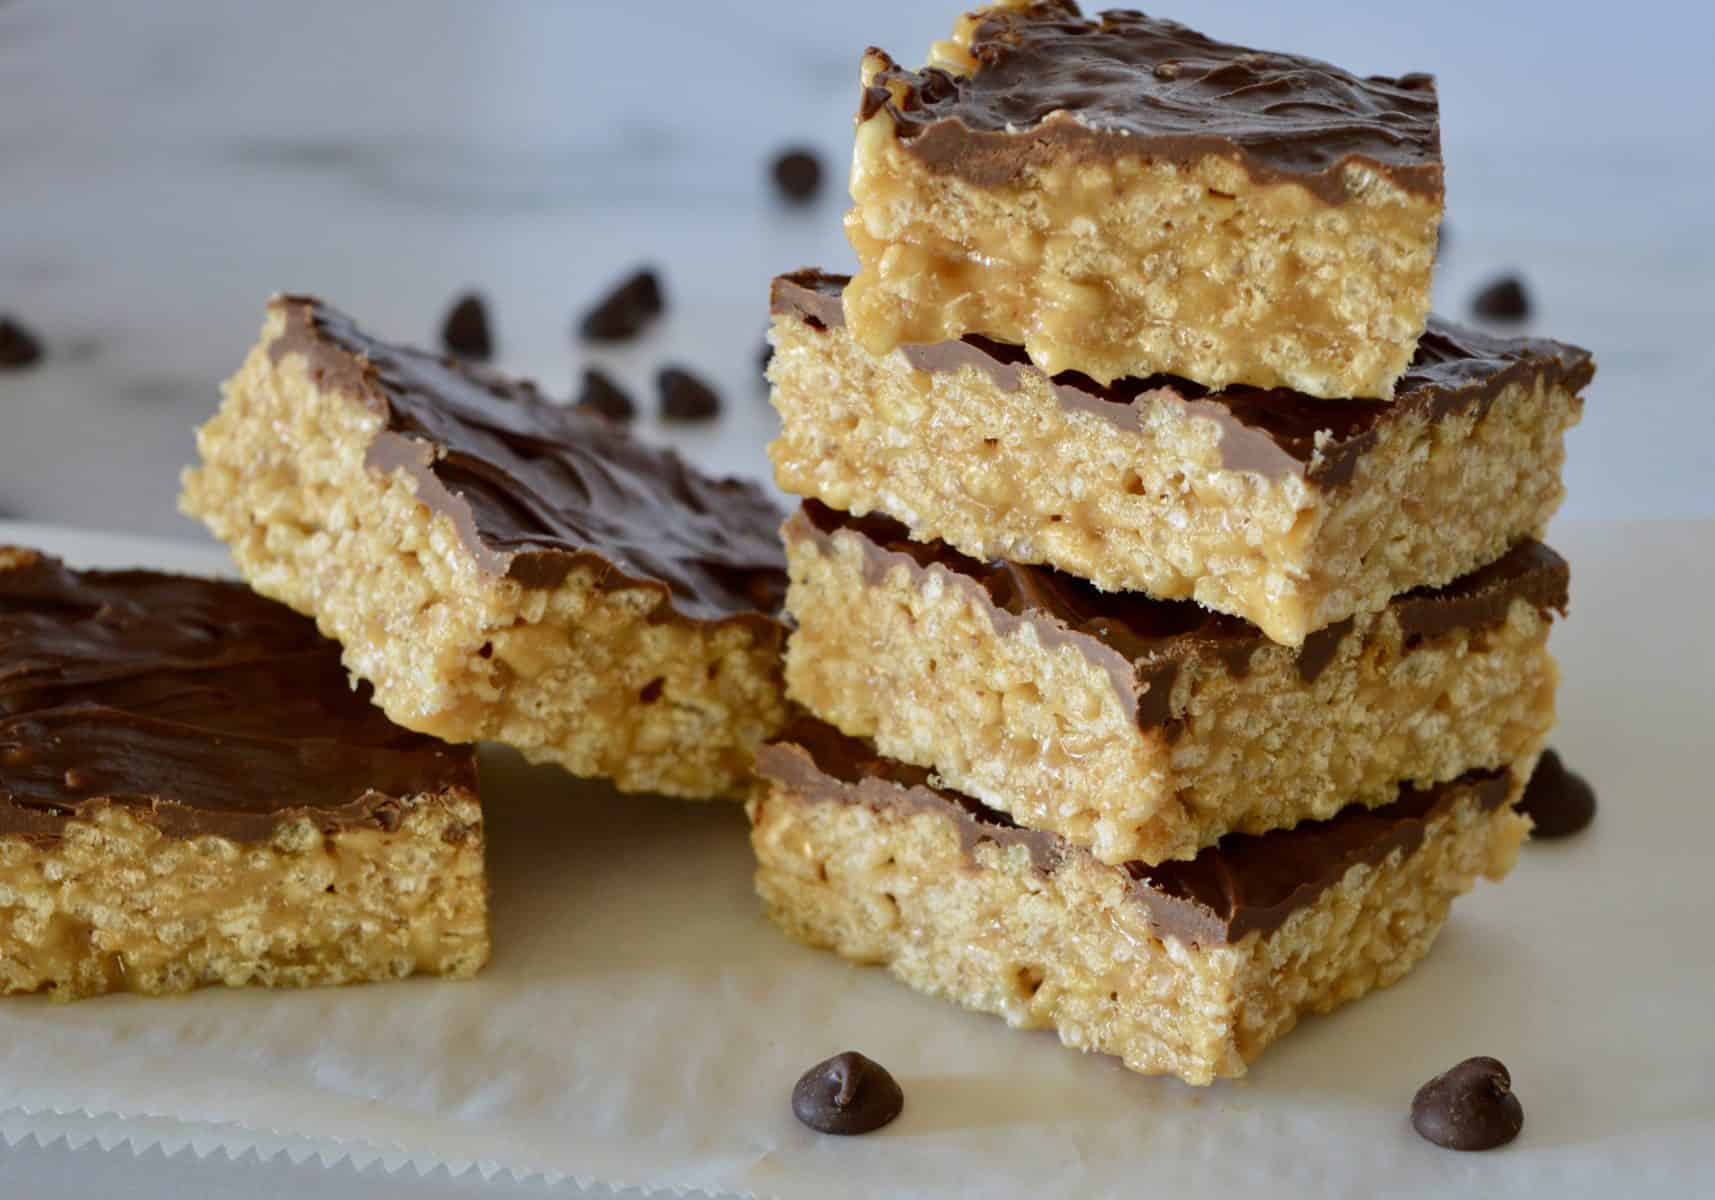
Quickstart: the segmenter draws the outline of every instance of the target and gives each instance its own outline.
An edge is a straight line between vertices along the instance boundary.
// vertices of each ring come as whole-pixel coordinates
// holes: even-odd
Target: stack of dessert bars
[[[1546,635],[1567,601],[1567,564],[1537,539],[1562,496],[1563,433],[1578,420],[1591,357],[1559,342],[1488,337],[1427,314],[1443,195],[1436,91],[1430,77],[1359,78],[1319,61],[1234,47],[1135,12],[1085,17],[1070,3],[1035,3],[968,13],[920,72],[867,53],[847,225],[861,268],[850,278],[803,270],[774,281],[771,380],[784,431],[769,449],[780,485],[806,499],[784,528],[790,573],[787,693],[806,713],[762,749],[751,813],[759,893],[770,916],[796,939],[890,969],[912,987],[1192,1084],[1235,1075],[1296,1022],[1397,980],[1427,952],[1457,894],[1508,871],[1530,823],[1513,809],[1553,721],[1556,674]]]

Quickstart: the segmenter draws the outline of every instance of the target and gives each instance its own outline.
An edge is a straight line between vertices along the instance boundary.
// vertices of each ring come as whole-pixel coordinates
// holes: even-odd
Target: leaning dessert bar
[[[1236,835],[1184,863],[1106,865],[1051,834],[1023,829],[978,802],[933,784],[927,772],[879,758],[866,745],[806,719],[759,752],[758,769],[769,785],[750,802],[759,896],[768,915],[791,936],[861,963],[884,964],[912,988],[1002,1017],[1018,1028],[1053,1028],[1070,1047],[1116,1055],[1131,1069],[1201,1084],[1245,1073],[1248,1064],[1308,1013],[1325,1012],[1397,980],[1428,952],[1455,898],[1483,875],[1497,880],[1510,869],[1529,823],[1510,808],[1532,764],[1473,774],[1423,790],[1403,788],[1394,803],[1379,809],[1350,808],[1332,819],[1258,837]]]
[[[345,677],[336,646],[320,637],[310,621],[237,585],[137,571],[78,573],[32,551],[0,546],[0,990],[70,999],[111,991],[177,992],[208,984],[295,986],[400,978],[420,971],[460,977],[473,975],[489,957],[482,824],[474,750],[447,746],[392,725]]]
[[[279,297],[270,305],[262,340],[227,387],[221,410],[197,435],[202,464],[186,473],[182,506],[226,542],[247,583],[309,615],[343,646],[347,667],[374,686],[376,700],[397,723],[451,741],[495,740],[584,776],[608,776],[621,788],[699,797],[735,794],[745,786],[752,749],[785,720],[779,658],[785,630],[777,614],[786,583],[775,506],[756,484],[704,477],[668,451],[647,447],[604,419],[548,404],[533,388],[440,357],[371,339],[340,313],[310,298]]]

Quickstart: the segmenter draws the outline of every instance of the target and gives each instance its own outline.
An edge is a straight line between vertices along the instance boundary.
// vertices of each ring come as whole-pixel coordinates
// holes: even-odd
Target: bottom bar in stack
[[[1066,1045],[1119,1056],[1133,1071],[1176,1076],[1195,1085],[1235,1076],[1306,1013],[1325,1012],[1397,980],[1427,953],[1455,898],[1483,875],[1498,880],[1510,869],[1530,822],[1512,809],[1533,762],[1520,760],[1509,770],[1474,772],[1424,790],[1403,787],[1395,803],[1379,808],[1348,807],[1333,818],[1263,835],[1233,835],[1189,861],[1109,866],[1055,835],[1019,827],[1004,815],[932,783],[929,772],[876,756],[870,745],[806,717],[758,753],[758,771],[767,784],[750,802],[757,890],[770,917],[791,936],[859,962],[885,964],[912,988],[1002,1016],[1016,1028],[1054,1027]]]

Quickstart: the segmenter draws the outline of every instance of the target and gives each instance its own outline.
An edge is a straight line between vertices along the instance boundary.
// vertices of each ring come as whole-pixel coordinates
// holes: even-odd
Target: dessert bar
[[[346,678],[336,645],[319,636],[312,622],[235,584],[136,571],[79,573],[31,550],[0,546],[0,990],[77,998],[105,992],[176,993],[207,984],[293,986],[392,979],[422,972],[467,978],[488,958],[482,821],[474,750],[449,746],[393,726]]]
[[[880,753],[919,766],[1026,826],[1056,833],[1108,863],[1188,858],[1231,831],[1258,833],[1332,815],[1345,804],[1388,804],[1402,781],[1430,784],[1533,756],[1554,724],[1557,671],[1547,648],[1551,617],[1567,604],[1568,568],[1555,552],[1533,541],[1443,588],[1405,592],[1379,613],[1364,613],[1312,634],[1298,650],[1272,644],[1254,626],[1185,601],[1158,601],[1133,593],[1106,593],[1049,568],[972,561],[939,543],[911,542],[904,527],[883,517],[848,518],[810,500],[784,527],[792,582],[786,606],[797,623],[787,650],[787,695],[846,733],[872,739]]]
[[[752,750],[786,718],[780,675],[784,565],[776,530],[782,516],[760,486],[703,476],[667,450],[649,447],[601,416],[550,404],[533,388],[445,358],[374,340],[333,309],[311,298],[283,296],[271,302],[261,342],[227,386],[221,410],[197,435],[202,464],[186,473],[181,505],[227,543],[247,583],[317,619],[394,722],[451,741],[494,740],[582,775],[609,777],[621,788],[697,797],[737,794],[748,778]]]
[[[1400,978],[1427,953],[1454,899],[1483,875],[1496,880],[1509,870],[1530,823],[1510,808],[1528,768],[1475,773],[1426,790],[1402,789],[1395,803],[1380,809],[1349,808],[1333,819],[1256,837],[1237,834],[1186,863],[1109,866],[1047,833],[1022,829],[971,799],[932,784],[926,772],[875,757],[866,745],[806,719],[759,752],[759,769],[770,785],[750,801],[758,890],[766,913],[791,936],[861,963],[885,964],[908,986],[1028,1028],[1054,1028],[1067,1046],[1119,1056],[1134,1071],[1177,1076],[1194,1085],[1236,1075],[1305,1014],[1326,1012]]]
[[[1443,195],[1437,94],[1428,75],[1362,78],[1317,60],[1220,43],[1173,22],[1121,10],[1086,19],[1072,2],[992,6],[967,15],[922,71],[903,70],[878,49],[864,58],[847,232],[862,267],[844,297],[854,335],[872,353],[980,334],[1019,344],[1049,373],[1075,368],[1100,381],[1169,372],[1217,388],[1235,383],[1287,387],[1322,398],[1389,397],[1425,325]]]
[[[1542,532],[1562,497],[1563,434],[1582,415],[1580,392],[1595,372],[1588,352],[1548,340],[1492,337],[1433,320],[1392,403],[1311,401],[1294,393],[1241,388],[1212,393],[1178,379],[1127,379],[1106,388],[1077,373],[1048,377],[1013,347],[976,337],[875,356],[856,344],[843,324],[839,277],[805,270],[774,281],[771,378],[784,429],[768,450],[781,488],[857,515],[880,512],[906,523],[916,538],[942,540],[970,557],[1049,565],[1106,589],[1189,599],[1256,624],[1274,641],[1297,646],[1312,632],[1361,612],[1377,612],[1402,591],[1452,582]]]

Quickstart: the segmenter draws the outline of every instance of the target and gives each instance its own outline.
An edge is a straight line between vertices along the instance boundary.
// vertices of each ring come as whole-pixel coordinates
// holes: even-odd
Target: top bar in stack
[[[1318,401],[1294,392],[1237,387],[1217,392],[1171,377],[1124,379],[1106,387],[1074,371],[1051,376],[1031,365],[1019,348],[977,336],[875,356],[862,348],[844,325],[843,277],[802,270],[774,281],[772,395],[784,427],[769,451],[780,487],[858,516],[879,512],[905,523],[916,540],[940,540],[972,559],[1044,564],[1108,590],[1190,600],[1256,624],[1274,642],[1299,646],[1309,634],[1361,612],[1379,612],[1399,593],[1451,583],[1541,533],[1562,498],[1563,433],[1581,417],[1580,390],[1595,372],[1588,352],[1550,340],[1491,337],[1433,319],[1394,401]]]
[[[245,579],[257,590],[313,616],[343,646],[347,667],[374,686],[375,699],[398,724],[451,741],[493,740],[582,775],[611,778],[620,788],[696,797],[739,794],[749,779],[752,750],[786,720],[779,659],[786,628],[778,616],[786,582],[777,507],[755,483],[704,477],[669,451],[648,446],[601,418],[547,403],[533,386],[370,337],[345,316],[312,298],[281,296],[270,305],[262,340],[226,387],[223,408],[197,435],[203,465],[186,473],[182,506],[227,543]]]
[[[1216,388],[1235,383],[1290,388],[1320,398],[1389,397],[1425,326],[1443,190],[1436,89],[1428,75],[1362,78],[1316,60],[1219,43],[1173,22],[1122,11],[1085,19],[1070,0],[996,5],[965,16],[922,71],[904,71],[878,49],[865,57],[847,231],[862,266],[845,297],[852,333],[872,352],[981,334],[1021,345],[1049,373],[1078,369],[1100,382],[1167,372]]]

